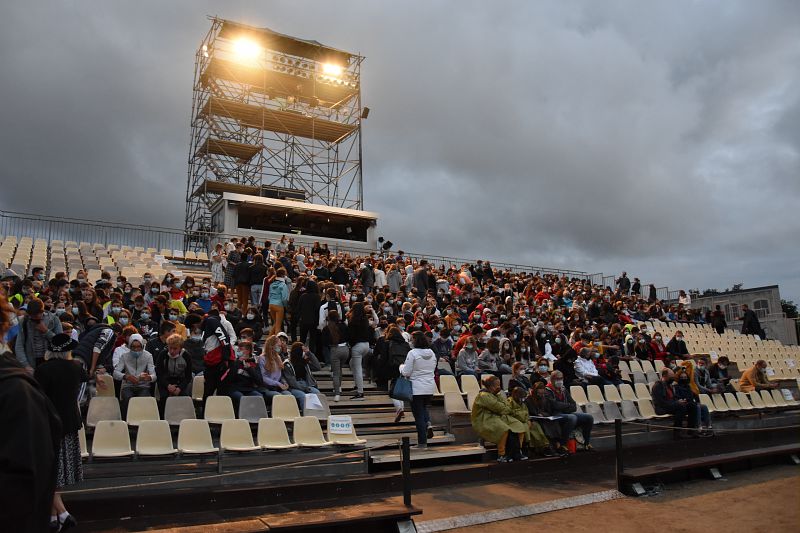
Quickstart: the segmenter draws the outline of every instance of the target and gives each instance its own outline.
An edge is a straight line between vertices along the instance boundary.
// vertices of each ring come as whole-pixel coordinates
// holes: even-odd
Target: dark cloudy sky
[[[372,113],[364,126],[365,207],[382,214],[379,232],[407,250],[615,273],[621,270],[671,288],[726,288],[739,281],[749,286],[780,283],[783,297],[800,301],[800,1],[744,1],[362,2],[34,1],[0,3],[0,208],[70,216],[183,227],[194,53],[214,14],[365,54],[362,89]]]

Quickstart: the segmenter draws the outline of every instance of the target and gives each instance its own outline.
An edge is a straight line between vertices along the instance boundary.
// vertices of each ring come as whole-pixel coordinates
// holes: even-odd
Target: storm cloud
[[[800,4],[792,1],[727,1],[705,2],[194,2],[12,2],[0,6],[0,151],[3,209],[175,227],[183,226],[194,52],[209,26],[207,15],[216,15],[321,42],[367,56],[362,78],[363,101],[373,110],[364,126],[364,208],[381,213],[380,233],[404,249],[452,256],[493,259],[614,274],[624,269],[645,281],[677,288],[725,288],[742,281],[747,287],[779,282],[784,298],[800,300],[800,219]]]

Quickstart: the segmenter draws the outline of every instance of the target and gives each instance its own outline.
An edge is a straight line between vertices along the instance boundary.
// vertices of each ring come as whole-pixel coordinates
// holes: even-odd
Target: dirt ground
[[[528,531],[541,530],[551,532],[567,531],[571,533],[592,532],[636,533],[653,529],[672,532],[709,532],[722,531],[726,533],[772,531],[797,531],[800,523],[800,468],[796,466],[781,466],[762,467],[755,470],[730,473],[722,481],[701,480],[669,485],[657,496],[638,498],[628,498],[546,513],[523,518],[452,530],[467,533],[494,531]],[[431,519],[427,513],[420,520]],[[527,503],[541,500],[536,498]]]

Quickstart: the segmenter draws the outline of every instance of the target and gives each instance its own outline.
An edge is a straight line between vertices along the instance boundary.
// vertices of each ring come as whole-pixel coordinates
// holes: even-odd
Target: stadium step
[[[486,450],[483,446],[476,444],[471,444],[467,445],[452,445],[430,446],[426,449],[411,449],[411,463],[431,460],[441,460],[451,458],[468,458],[477,461],[482,460],[484,454]],[[374,464],[399,464],[401,461],[401,454],[399,449],[388,449],[376,451],[370,454],[370,461]]]

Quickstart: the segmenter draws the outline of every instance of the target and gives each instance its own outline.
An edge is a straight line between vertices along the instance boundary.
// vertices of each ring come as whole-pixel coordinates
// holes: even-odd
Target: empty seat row
[[[136,438],[136,453],[140,456],[158,456],[180,454],[206,454],[217,453],[221,450],[232,452],[245,452],[261,450],[282,450],[300,447],[320,448],[335,445],[365,445],[366,440],[358,438],[351,423],[352,431],[348,434],[336,433],[328,429],[328,440],[324,437],[319,420],[312,416],[293,419],[293,443],[289,438],[285,422],[271,417],[258,420],[257,445],[254,441],[250,425],[247,420],[237,419],[226,420],[222,423],[219,448],[214,446],[208,420],[184,419],[178,429],[177,449],[174,445],[169,423],[161,420],[147,420],[140,423]],[[105,420],[98,423],[93,436],[91,456],[99,458],[111,458],[128,457],[134,455],[130,438],[129,427],[126,422]],[[80,431],[82,456],[87,457],[85,433]]]
[[[464,375],[460,376],[461,380],[461,384],[460,388],[455,376],[450,375],[441,375],[439,378],[439,387],[440,391],[438,395],[443,395],[449,392],[455,392],[466,395],[472,392],[477,393],[480,389],[477,378],[472,375]]]
[[[96,396],[90,400],[87,416],[87,425],[94,428],[100,421],[118,421],[122,419],[119,401],[114,396]],[[130,399],[126,416],[127,425],[139,426],[142,422],[161,419],[155,397],[135,397]],[[163,420],[173,425],[179,425],[183,420],[196,418],[194,402],[190,397],[185,396],[167,397]],[[204,420],[214,424],[221,424],[225,421],[236,419],[231,398],[227,396],[209,396],[206,401],[204,412]],[[268,418],[266,405],[262,396],[247,396],[240,399],[239,418],[255,424],[262,418]],[[302,416],[293,395],[282,395],[272,398],[272,417],[289,423]],[[319,396],[323,409],[305,409],[305,415],[313,414],[323,419],[331,413],[324,395]]]

